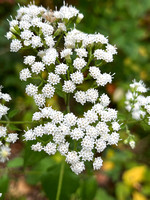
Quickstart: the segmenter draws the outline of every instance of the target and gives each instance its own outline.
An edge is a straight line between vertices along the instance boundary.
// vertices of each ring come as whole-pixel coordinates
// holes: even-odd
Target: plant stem
[[[63,159],[61,166],[59,178],[57,191],[56,198],[56,200],[59,200],[60,198],[60,197],[62,186],[63,177],[64,173],[65,166],[65,162]]]
[[[6,121],[2,120],[1,119],[0,124],[2,123],[3,124],[25,124],[36,123],[38,122],[26,121]]]
[[[62,38],[64,33],[61,33],[61,34],[58,39],[55,45],[55,49],[57,47]]]
[[[70,113],[70,94],[67,94],[67,96],[66,109],[67,113]]]

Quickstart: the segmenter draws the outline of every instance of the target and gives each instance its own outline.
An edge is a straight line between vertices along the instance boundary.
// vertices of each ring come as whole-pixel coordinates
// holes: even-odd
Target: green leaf
[[[141,192],[145,195],[150,196],[150,184],[146,184],[148,185],[144,185],[141,190],[143,191]]]
[[[54,200],[56,199],[56,195],[57,191],[58,183],[60,172],[60,164],[56,164],[56,165],[51,167],[48,172],[43,175],[42,178],[42,185],[43,189],[48,197],[52,200]],[[63,177],[62,187],[61,189],[60,200],[69,200],[71,195],[72,194],[77,190],[79,183],[79,177],[72,172],[68,166],[69,165],[65,165],[65,169]]]
[[[62,90],[62,85],[61,84],[57,84],[56,86],[55,84],[55,91],[57,94],[59,96],[63,98],[65,98],[65,94]]]
[[[93,200],[94,198],[98,187],[97,182],[95,178],[96,177],[92,177],[88,176],[90,177],[86,177],[83,181],[81,185],[81,199],[83,200],[87,199],[85,200]]]
[[[18,157],[16,158],[15,158],[11,160],[8,161],[7,166],[9,168],[13,168],[22,167],[24,162],[23,158],[22,157]]]
[[[12,110],[11,110],[8,115],[9,118],[13,118],[19,111],[16,109]]]
[[[9,178],[6,174],[1,177],[0,178],[0,193],[2,193],[2,198],[0,199],[4,199],[5,195],[6,191],[7,192],[9,182]]]
[[[18,127],[13,124],[9,124],[9,129],[13,131],[22,131],[22,130],[18,128]]]
[[[95,196],[94,200],[116,200],[108,194],[103,188],[99,188],[96,194],[96,198]],[[120,199],[119,198],[119,200],[120,200]]]
[[[44,152],[36,152],[32,150],[31,151],[31,146],[33,143],[34,142],[30,142],[28,141],[25,147],[24,156],[24,167],[28,166],[32,166],[38,163],[41,159],[45,158],[47,154]]]
[[[129,198],[130,194],[130,188],[128,186],[121,182],[120,182],[116,184],[116,193],[117,199],[121,200],[125,200]]]
[[[46,157],[40,161],[35,165],[33,166],[31,170],[27,172],[26,179],[29,184],[34,185],[38,183],[41,179],[41,178],[44,174],[45,173],[47,172],[48,168],[49,168],[56,164],[56,162],[49,156],[47,157]]]

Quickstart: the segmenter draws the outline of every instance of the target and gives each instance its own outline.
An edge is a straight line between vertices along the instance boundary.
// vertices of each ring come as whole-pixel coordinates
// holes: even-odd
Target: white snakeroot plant
[[[142,80],[138,82],[134,80],[132,84],[130,84],[130,87],[127,93],[126,94],[126,99],[125,103],[126,107],[126,110],[131,113],[133,119],[138,120],[144,120],[144,118],[147,122],[149,126],[150,124],[150,96],[149,96],[144,95],[148,92],[148,90]]]
[[[7,127],[0,125],[0,163],[3,163],[8,160],[9,155],[10,157],[11,151],[10,147],[9,147],[11,143],[15,143],[16,142],[18,138],[18,134],[16,133],[8,133]],[[11,99],[10,95],[6,93],[2,93],[2,86],[0,86],[0,100],[3,102],[9,102]],[[6,116],[9,109],[8,107],[1,103],[0,104],[0,118],[2,121],[3,116]]]
[[[20,73],[20,79],[23,81],[28,81],[25,91],[28,95],[32,97],[39,108],[39,111],[33,114],[33,120],[40,124],[32,129],[25,130],[24,141],[33,141],[32,150],[40,152],[44,151],[49,155],[53,155],[58,151],[61,155],[65,157],[66,162],[70,164],[71,170],[77,174],[79,174],[86,169],[85,162],[93,162],[93,169],[97,170],[101,168],[103,162],[100,153],[110,145],[117,145],[119,140],[119,133],[120,125],[117,118],[117,112],[114,108],[109,108],[110,100],[107,94],[101,94],[99,88],[104,86],[108,83],[112,82],[112,75],[107,73],[102,73],[100,68],[103,64],[113,62],[113,56],[117,54],[116,47],[109,44],[108,38],[99,33],[91,34],[87,34],[77,30],[75,25],[71,30],[70,23],[75,24],[79,23],[83,16],[75,7],[63,5],[59,10],[52,11],[47,10],[41,6],[29,5],[26,7],[19,7],[16,18],[9,22],[10,26],[10,30],[6,35],[7,39],[11,39],[10,50],[16,52],[27,47],[31,50],[29,55],[24,58],[24,67]],[[64,98],[66,105],[66,111],[61,111],[55,110],[47,104],[47,101],[57,94]],[[83,116],[75,115],[70,108],[70,100],[73,100],[82,105],[90,105],[89,110],[84,111]],[[89,79],[92,83],[85,90],[84,86]]]
[[[149,126],[150,124],[150,96],[147,95],[147,94],[149,90],[146,86],[143,81],[140,80],[138,83],[136,80],[133,80],[131,84],[130,83],[129,88],[125,96],[125,107],[129,114],[131,114],[131,119],[129,120],[133,120],[133,122],[139,121],[143,122],[147,125]],[[126,126],[126,131],[128,135],[128,137],[124,142],[125,144],[129,144],[132,149],[134,149],[136,144],[135,140],[135,136],[130,133],[130,129],[129,131],[127,124]]]

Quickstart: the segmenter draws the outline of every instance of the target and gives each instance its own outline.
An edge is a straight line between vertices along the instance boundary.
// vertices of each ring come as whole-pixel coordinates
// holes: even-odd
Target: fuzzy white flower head
[[[38,74],[42,71],[44,71],[45,67],[43,63],[41,62],[35,62],[31,67],[31,71],[34,73]]]
[[[79,49],[75,49],[75,50],[77,54],[80,58],[85,57],[87,57],[88,53],[86,50],[87,49],[81,48],[77,48]]]
[[[0,120],[4,114],[5,115],[6,115],[9,109],[9,108],[4,105],[0,104]]]
[[[31,56],[26,56],[24,60],[24,64],[28,65],[32,65],[35,61],[35,56],[29,55]]]
[[[3,163],[7,161],[9,156],[10,156],[11,152],[11,149],[6,145],[4,145],[0,147],[0,162],[2,162]]]
[[[52,85],[48,83],[48,84],[45,85],[42,90],[43,95],[48,98],[52,98],[54,95],[55,89]]]
[[[69,6],[69,7],[64,5],[64,7],[63,5],[60,9],[60,11],[54,11],[54,16],[59,19],[60,17],[61,19],[65,18],[69,20],[71,18],[75,16],[77,16],[77,15],[79,12],[77,9],[71,6]]]
[[[83,58],[76,58],[73,63],[74,67],[78,70],[80,70],[85,67],[87,63],[86,62]]]
[[[102,95],[101,95],[100,99],[100,103],[105,107],[107,107],[109,105],[110,101],[109,97],[107,96],[109,95],[104,94]]]
[[[26,40],[30,40],[32,38],[33,34],[34,33],[29,30],[23,30],[25,31],[21,32],[21,36],[20,34],[21,39]]]
[[[5,137],[7,134],[7,128],[2,126],[0,126],[0,138],[3,137]]]
[[[65,59],[69,58],[70,58],[70,57],[73,53],[72,54],[72,49],[68,48],[64,49],[64,50],[60,52],[61,58],[67,58]]]
[[[68,152],[67,156],[66,157],[66,162],[70,164],[74,164],[78,162],[79,160],[79,158],[76,151],[71,151],[73,152]]]
[[[21,72],[20,70],[20,79],[25,81],[29,78],[31,78],[31,73],[27,67],[25,70],[24,68]]]
[[[64,23],[58,23],[58,29],[60,29],[62,31],[66,31],[66,27]]]
[[[84,133],[80,128],[74,128],[76,129],[72,130],[71,134],[70,134],[72,138],[72,139],[77,140],[81,139],[82,137],[83,139]]]
[[[43,43],[42,45],[41,38],[38,36],[33,36],[31,42],[33,48],[42,47]]]
[[[76,71],[76,72],[70,75],[70,76],[72,80],[75,84],[79,84],[83,83],[84,77],[83,75],[80,71]]]
[[[94,170],[98,170],[102,167],[103,159],[102,161],[101,157],[97,157],[97,159],[96,157],[93,163],[93,166]]]
[[[98,59],[96,60],[104,60],[106,62],[113,62],[113,57],[111,52],[105,52],[105,51],[101,49],[97,49],[96,51],[95,49],[94,56],[96,58]]]
[[[37,142],[37,143],[31,146],[31,149],[34,151],[38,151],[38,152],[42,151],[43,147],[42,149],[42,146],[40,142]]]
[[[76,88],[75,84],[70,80],[66,81],[64,81],[63,90],[64,92],[69,93],[73,93]]]
[[[91,88],[92,89],[88,89],[86,92],[86,98],[88,102],[95,103],[98,98],[98,94],[99,96],[98,91],[98,90]]]
[[[7,32],[6,36],[5,36],[8,40],[12,38],[13,34],[9,31],[10,32]]]
[[[55,43],[52,37],[53,36],[46,36],[45,39],[47,46],[51,48],[55,45]]]
[[[60,78],[59,75],[55,74],[51,72],[48,74],[48,82],[53,85],[55,85],[59,83],[60,82]]]
[[[19,138],[18,139],[18,134],[14,133],[10,133],[7,138],[6,141],[9,143],[15,143]]]
[[[36,94],[35,96],[34,94],[34,99],[37,106],[42,107],[45,105],[45,96],[42,94]]]
[[[77,118],[73,113],[69,113],[65,115],[64,118],[64,124],[66,124],[68,126],[74,126],[76,123]]]
[[[76,163],[72,165],[71,164],[71,169],[74,173],[78,175],[79,174],[86,169],[85,168],[84,162],[78,162]]]
[[[83,105],[85,104],[87,100],[86,93],[87,92],[81,91],[77,91],[74,96],[75,100]]]
[[[62,74],[64,75],[64,73],[65,75],[68,69],[68,66],[66,64],[62,63],[58,65],[56,65],[55,69],[55,73],[59,75]]]
[[[95,79],[96,79],[100,76],[101,72],[102,71],[98,70],[100,69],[94,66],[93,66],[89,68],[90,76],[91,76]]]
[[[114,55],[115,54],[117,54],[117,48],[116,47],[111,45],[112,44],[107,44],[106,48],[107,52],[109,52]]]
[[[43,36],[47,36],[52,35],[52,34],[54,30],[53,26],[50,25],[45,23],[42,23],[42,26],[41,26],[43,34],[45,35]]]
[[[20,41],[21,40],[15,39],[13,40],[12,41],[10,45],[10,50],[11,52],[15,52],[19,51],[22,47],[22,45]]]
[[[51,142],[47,143],[47,144],[44,148],[44,150],[47,154],[52,155],[54,155],[56,152],[56,144]]]
[[[27,94],[27,95],[32,96],[36,95],[38,91],[38,87],[34,85],[31,83],[28,85],[27,85],[25,90]]]

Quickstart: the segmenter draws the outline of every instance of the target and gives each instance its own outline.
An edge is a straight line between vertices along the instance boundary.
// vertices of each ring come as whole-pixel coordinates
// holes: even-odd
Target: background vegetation
[[[134,79],[138,80],[142,79],[150,88],[150,1],[148,0],[88,0],[69,0],[68,3],[76,6],[84,15],[84,19],[78,28],[83,31],[89,33],[99,32],[109,37],[110,43],[116,45],[118,49],[118,53],[113,63],[106,65],[104,71],[115,73],[113,84],[108,85],[106,89],[113,102],[111,106],[123,110],[124,106],[123,102],[124,96],[129,84]],[[104,162],[103,168],[99,171],[93,174],[89,171],[79,177],[73,174],[66,165],[65,176],[61,195],[61,199],[65,200],[70,199],[75,200],[79,199],[86,200],[146,200],[150,199],[150,134],[150,128],[142,123],[130,126],[131,131],[136,137],[136,148],[133,150],[121,141],[119,146],[107,149],[102,155]],[[0,192],[6,193],[4,199],[19,200],[34,200],[55,199],[59,170],[59,164],[61,159],[59,155],[50,158],[44,154],[34,152],[30,150],[30,146],[19,141],[12,146],[12,156],[9,162],[5,165],[0,165]],[[10,19],[10,15],[15,16],[15,12],[18,7],[17,3],[24,5],[29,3],[25,0],[0,0],[0,84],[4,85],[4,90],[12,96],[13,100],[9,107],[17,109],[8,116],[14,120],[25,120],[30,121],[32,117],[32,113],[37,109],[32,99],[24,94],[25,84],[19,80],[19,72],[22,68],[22,58],[21,54],[13,53],[9,53],[9,42],[4,36],[8,30],[9,25],[6,19]],[[56,0],[36,0],[35,3],[53,9],[62,6],[62,1]],[[17,130],[20,134],[20,138],[22,138],[22,129],[27,128],[27,125],[21,125],[18,127],[11,126],[11,130]],[[57,108],[58,104],[57,98],[53,98],[50,104],[54,104]],[[127,132],[121,131],[121,137],[127,139]]]

